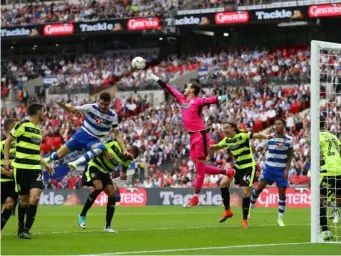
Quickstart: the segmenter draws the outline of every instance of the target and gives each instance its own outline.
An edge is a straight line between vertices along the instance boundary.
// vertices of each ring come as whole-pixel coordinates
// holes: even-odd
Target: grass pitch
[[[341,255],[341,244],[309,244],[310,238],[310,213],[309,209],[288,208],[285,217],[286,228],[276,227],[277,209],[259,208],[255,209],[248,229],[241,229],[241,209],[234,208],[234,217],[221,224],[217,222],[222,213],[222,207],[196,207],[189,209],[178,207],[116,207],[116,213],[112,225],[119,233],[104,233],[106,207],[94,207],[88,212],[87,221],[87,228],[84,230],[78,227],[77,217],[81,210],[81,206],[40,206],[32,231],[32,240],[18,240],[15,236],[17,216],[11,218],[2,232],[1,245],[2,256],[12,254],[21,255],[63,254],[72,255],[114,255],[189,254],[241,254],[256,255],[263,254],[276,255],[281,254],[296,255],[300,254],[311,255]],[[341,220],[337,229],[332,230],[334,234],[337,230],[341,240]]]

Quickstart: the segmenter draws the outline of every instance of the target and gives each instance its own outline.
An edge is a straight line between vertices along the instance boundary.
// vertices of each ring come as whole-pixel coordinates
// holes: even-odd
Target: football
[[[132,68],[140,70],[144,69],[146,65],[146,60],[144,58],[140,57],[136,57],[132,60],[131,64]]]

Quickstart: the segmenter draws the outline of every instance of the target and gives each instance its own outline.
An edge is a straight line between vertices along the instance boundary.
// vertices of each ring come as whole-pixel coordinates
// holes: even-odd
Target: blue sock
[[[52,160],[59,160],[59,158],[57,152],[53,152],[50,157]]]
[[[286,201],[286,197],[282,197],[284,198],[279,198],[278,205],[279,205],[278,208],[278,218],[281,219],[282,219],[285,211]]]
[[[256,189],[254,189],[251,194],[250,202],[252,206],[253,205],[256,203],[256,202],[260,194],[260,191]]]
[[[86,152],[83,156],[74,161],[75,164],[77,165],[84,162],[88,162],[97,156],[103,153],[106,149],[104,144],[101,144],[96,147],[96,148]]]

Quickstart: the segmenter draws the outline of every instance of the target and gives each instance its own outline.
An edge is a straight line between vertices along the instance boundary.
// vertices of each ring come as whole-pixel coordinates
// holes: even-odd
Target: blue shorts
[[[71,139],[66,142],[66,145],[70,151],[73,151],[85,149],[87,151],[91,150],[91,148],[94,144],[99,143],[100,143],[99,139],[93,137],[80,128],[71,138]]]
[[[284,173],[284,168],[280,168],[265,166],[262,171],[259,181],[261,181],[265,182],[269,185],[272,185],[275,181],[278,188],[285,188],[289,186],[288,182],[285,178]]]

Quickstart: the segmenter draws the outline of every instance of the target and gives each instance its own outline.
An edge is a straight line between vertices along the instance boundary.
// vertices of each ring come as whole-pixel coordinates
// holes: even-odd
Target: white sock
[[[278,213],[278,220],[283,220],[284,214],[285,213]]]

